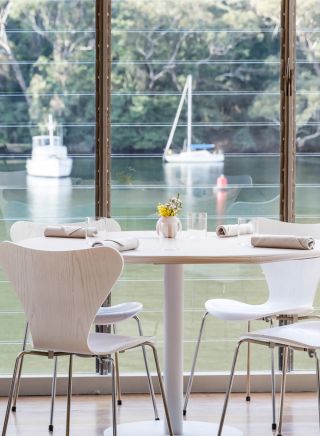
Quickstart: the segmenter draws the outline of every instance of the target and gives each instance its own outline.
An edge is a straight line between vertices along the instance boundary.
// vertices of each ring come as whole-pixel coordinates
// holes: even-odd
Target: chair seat
[[[240,340],[245,339],[254,339],[265,342],[273,342],[295,347],[315,349],[320,348],[320,321],[307,321],[309,322],[296,323],[279,327],[275,327],[271,329],[264,329],[251,332],[240,337]]]
[[[113,334],[103,333],[90,333],[88,337],[88,345],[90,349],[94,355],[104,355],[111,354],[132,348],[147,342],[151,342],[153,338],[151,337],[139,336],[135,337],[133,336],[125,336]]]
[[[125,320],[130,318],[134,316],[143,310],[143,305],[138,302],[129,302],[107,307],[101,307],[98,311],[94,320],[94,324],[101,325],[107,325],[117,323]]]
[[[263,304],[255,305],[244,303],[236,300],[226,299],[210,299],[205,304],[206,311],[211,315],[224,320],[244,320],[249,321],[264,318],[262,317],[274,316],[278,314],[288,314],[292,315],[309,313],[313,311],[313,307],[307,306],[291,307],[290,302],[286,303],[271,304],[267,302]]]

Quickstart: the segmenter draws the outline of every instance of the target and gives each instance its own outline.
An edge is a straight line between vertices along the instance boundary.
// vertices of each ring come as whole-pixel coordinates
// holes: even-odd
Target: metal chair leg
[[[17,357],[15,363],[14,370],[9,393],[7,406],[6,413],[3,426],[2,435],[2,436],[6,436],[7,429],[10,413],[12,402],[13,397],[16,383],[17,383],[17,376],[19,368],[21,364],[21,359],[24,357],[25,351],[22,351]]]
[[[115,353],[115,359],[114,357],[115,367],[115,371],[116,387],[117,403],[118,405],[122,405],[121,390],[120,380],[119,361],[119,354],[117,353]]]
[[[156,402],[154,388],[150,372],[149,367],[147,360],[147,358],[145,346],[142,346],[142,350],[145,367],[147,375],[147,378],[149,390],[153,406],[155,418],[156,421],[159,420],[159,416]],[[138,328],[139,334],[141,336],[143,336],[143,332],[140,320],[137,316],[132,317],[136,320]]]
[[[251,382],[250,378],[251,360],[251,355],[250,342],[248,342],[247,345],[247,369],[246,388],[246,401],[249,402],[250,402],[251,398]],[[248,334],[251,330],[251,324],[249,320],[247,324],[247,328]]]
[[[272,347],[271,350],[271,380],[272,400],[272,430],[276,430],[277,426],[276,421],[276,406],[275,387],[275,368],[274,351],[274,347]],[[270,322],[270,326],[273,327],[273,321],[271,317]]]
[[[235,369],[237,361],[239,351],[240,347],[243,342],[239,341],[235,351],[233,360],[230,374],[228,387],[227,389],[224,403],[221,417],[217,436],[221,436],[223,428],[226,413],[229,399],[232,387]]]
[[[284,399],[285,395],[286,381],[287,366],[288,354],[288,347],[284,347],[283,356],[282,380],[281,387],[280,411],[279,416],[278,431],[277,436],[281,436],[282,434],[282,429],[283,411]]]
[[[277,426],[276,421],[276,408],[275,389],[275,374],[274,355],[274,348],[271,348],[271,380],[272,400],[272,430],[276,430]]]
[[[69,436],[70,432],[70,421],[71,407],[72,387],[72,369],[73,359],[73,355],[69,355],[69,362],[68,381],[67,401],[67,406],[66,425],[66,436]]]
[[[116,389],[115,370],[115,366],[114,362],[110,357],[109,361],[110,359],[112,370],[112,406],[113,426],[113,436],[117,436],[117,421],[116,402]]]
[[[208,314],[208,312],[206,312],[203,317],[201,323],[197,341],[196,346],[195,353],[193,359],[190,375],[186,391],[185,400],[183,409],[183,413],[184,417],[186,415],[188,402],[192,387],[195,369],[197,359],[201,340],[203,332],[204,326],[205,321]]]
[[[172,428],[170,416],[167,401],[165,392],[162,380],[162,377],[159,362],[157,351],[153,343],[147,343],[144,345],[148,346],[152,349],[155,363],[156,367],[159,384],[163,403],[166,419],[168,429],[169,433],[170,436],[174,436],[173,430]]]
[[[97,356],[99,363],[103,366],[104,366],[106,361],[110,362],[111,368],[111,373],[112,379],[111,377],[112,398],[112,432],[113,436],[117,436],[117,418],[116,397],[116,372],[115,363],[113,358],[109,356],[105,357]]]
[[[115,371],[116,385],[117,403],[118,405],[122,405],[121,392],[120,376],[119,365],[119,354],[117,353],[115,353],[114,363],[115,365]],[[113,333],[116,334],[116,328],[115,324],[112,325]]]
[[[22,370],[24,358],[24,356],[23,356],[20,361],[17,378],[14,389],[12,408],[11,410],[14,412],[16,411],[16,404],[19,393],[20,383]],[[28,335],[28,322],[26,322],[25,329],[22,351],[26,350],[27,339]]]
[[[316,367],[317,385],[317,391],[318,407],[318,411],[319,427],[320,425],[320,374],[319,363],[319,359],[317,354],[315,351]]]
[[[51,401],[50,417],[50,421],[48,429],[51,433],[52,432],[54,428],[53,424],[54,410],[55,401],[56,393],[57,370],[57,368],[58,360],[57,355],[54,359],[54,367],[52,384]]]

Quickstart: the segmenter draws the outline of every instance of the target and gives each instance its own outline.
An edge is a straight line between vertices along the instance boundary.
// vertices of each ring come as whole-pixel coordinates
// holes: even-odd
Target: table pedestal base
[[[140,422],[135,422],[118,425],[118,436],[165,436],[164,429],[164,425],[162,421],[144,421]],[[212,423],[192,421],[185,421],[183,425],[184,430],[183,432],[183,436],[216,436],[218,429],[218,424]],[[225,425],[221,436],[242,436],[243,434],[240,430]],[[104,433],[104,436],[112,436],[112,428],[108,428]]]

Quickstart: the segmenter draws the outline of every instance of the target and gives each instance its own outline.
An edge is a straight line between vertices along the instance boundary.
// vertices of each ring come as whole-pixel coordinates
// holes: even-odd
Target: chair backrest
[[[259,233],[267,234],[286,235],[311,236],[317,239],[320,239],[320,223],[309,224],[301,223],[289,223],[267,218],[258,218],[254,219],[258,222],[258,229]]]
[[[293,307],[303,307],[307,310],[312,308],[320,277],[320,258],[315,258],[296,261],[291,261],[263,264],[262,268],[265,274],[269,289],[269,298],[268,300],[270,304],[282,304]],[[257,218],[259,233],[268,234],[306,236],[310,236],[320,240],[320,224],[311,224],[289,223],[263,218]]]
[[[258,202],[237,201],[230,206],[227,211],[227,215],[230,217],[234,217],[236,218],[240,216],[249,217],[254,216],[254,217],[263,215],[264,216],[275,217],[279,217],[279,209],[280,195],[277,196],[269,200]]]
[[[52,251],[36,250],[20,246],[11,242],[2,242],[0,246],[0,262],[8,279],[12,284],[21,301],[29,325],[33,340],[34,348],[44,350],[61,351],[86,354],[90,353],[87,341],[91,326],[97,311],[104,301],[121,273],[123,266],[123,259],[118,251],[109,247],[101,247],[67,251]]]
[[[30,238],[43,236],[47,224],[29,221],[17,221],[10,227],[10,237],[13,242],[19,242],[25,239]],[[100,230],[106,230],[112,232],[121,231],[121,227],[117,221],[111,218],[106,218],[103,223],[102,221],[98,220],[89,225],[96,226]],[[83,226],[87,225],[83,222],[79,222],[77,223],[70,223],[70,225],[79,225]]]

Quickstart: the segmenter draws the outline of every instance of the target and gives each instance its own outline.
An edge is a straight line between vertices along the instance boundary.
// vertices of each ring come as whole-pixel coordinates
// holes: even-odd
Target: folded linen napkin
[[[105,246],[114,248],[121,252],[124,251],[136,249],[139,245],[139,240],[136,238],[131,237],[133,238],[125,238],[109,239],[99,240],[92,243],[92,247]]]
[[[227,237],[238,236],[238,234],[248,234],[253,233],[253,228],[252,224],[248,223],[246,224],[241,224],[225,225],[221,225],[217,226],[216,231],[217,236],[220,237]]]
[[[93,227],[87,227],[89,228],[78,226],[47,226],[44,231],[44,236],[49,237],[75,238],[81,238],[85,239],[87,236],[92,237],[97,236],[98,232],[97,228]]]
[[[314,238],[310,237],[301,237],[293,235],[264,235],[260,235],[252,236],[251,240],[251,244],[255,247],[278,248],[288,249],[293,249],[310,250],[314,248],[315,243]]]

